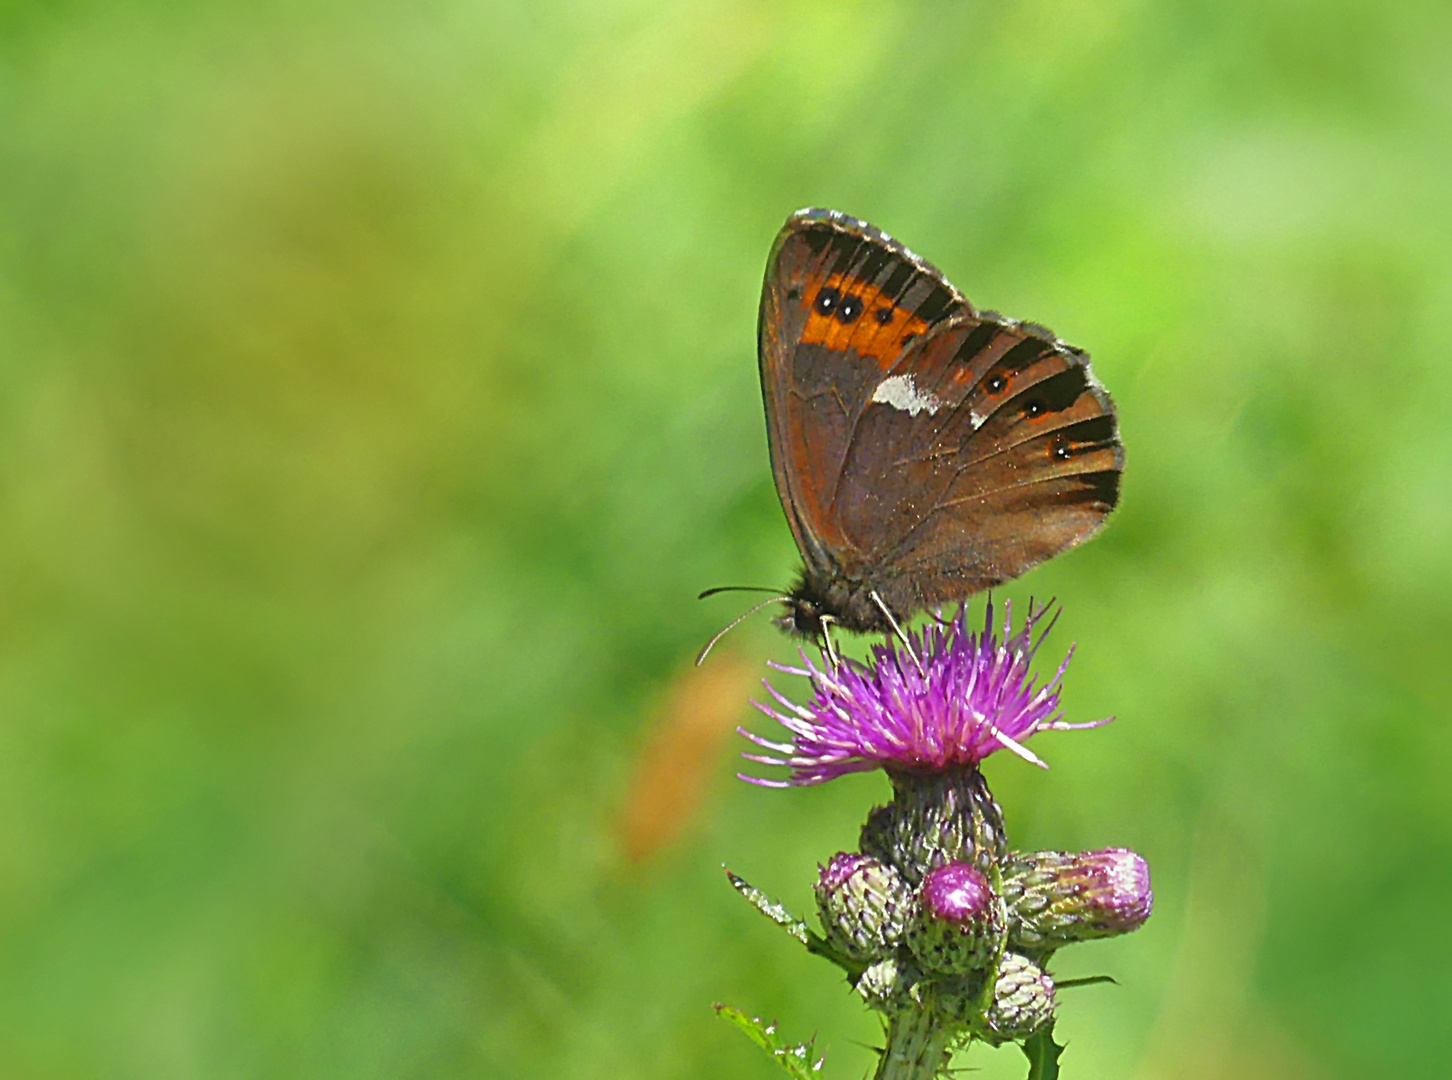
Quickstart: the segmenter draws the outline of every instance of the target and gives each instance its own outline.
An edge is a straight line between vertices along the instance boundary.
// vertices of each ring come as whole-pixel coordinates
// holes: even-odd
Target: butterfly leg
[[[836,621],[830,616],[823,615],[820,619],[822,635],[823,652],[834,671],[841,665],[840,656],[830,635],[830,625]]]
[[[883,613],[893,632],[911,658],[920,675],[925,676],[925,671],[921,662],[913,648],[908,637],[881,596],[875,589],[868,594],[873,601]]]

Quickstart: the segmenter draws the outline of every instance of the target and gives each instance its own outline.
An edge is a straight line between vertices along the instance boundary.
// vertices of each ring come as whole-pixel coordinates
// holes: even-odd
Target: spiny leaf
[[[803,944],[810,946],[813,935],[807,924],[791,915],[783,906],[727,869],[726,873],[732,885],[765,916]]]
[[[718,1004],[714,1006],[718,1014],[733,1024],[758,1046],[768,1052],[795,1080],[817,1080],[824,1060],[820,1058],[813,1061],[814,1040],[803,1044],[789,1045],[782,1042],[778,1036],[774,1024],[768,1025],[734,1008]]]
[[[1110,976],[1104,975],[1071,979],[1055,982],[1055,989],[1062,989],[1092,985],[1104,983],[1118,985],[1117,980]]]
[[[845,970],[853,978],[860,974],[864,966],[861,962],[839,952],[825,939],[811,930],[805,922],[796,918],[782,905],[726,868],[727,876],[733,887],[766,917],[808,948],[810,952],[823,957]]]
[[[1021,1048],[1030,1061],[1030,1070],[1027,1080],[1057,1080],[1059,1073],[1058,1060],[1064,1048],[1053,1040],[1053,1024],[1051,1023],[1023,1043]]]

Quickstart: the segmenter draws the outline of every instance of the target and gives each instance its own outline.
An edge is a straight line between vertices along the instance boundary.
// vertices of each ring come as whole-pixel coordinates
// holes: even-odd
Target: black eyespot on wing
[[[1025,403],[1022,411],[1024,416],[1029,419],[1036,419],[1044,415],[1049,411],[1046,403],[1042,400],[1036,398]]]
[[[1068,461],[1074,457],[1117,446],[1117,427],[1113,415],[1103,415],[1078,422],[1056,432],[1048,449],[1049,456],[1055,461]]]
[[[792,285],[787,288],[785,292],[786,299],[794,301],[800,299],[803,289],[798,285]]]
[[[1009,380],[1007,375],[999,371],[995,371],[985,380],[984,385],[986,391],[991,395],[996,395],[1003,392],[1008,385]]]
[[[892,321],[894,314],[894,310],[891,306],[877,309],[875,315],[876,321],[881,325],[885,325]]]
[[[815,310],[823,316],[830,315],[835,309],[840,298],[840,293],[835,288],[825,287],[819,291],[813,305]]]
[[[863,309],[863,302],[859,296],[849,294],[843,298],[837,306],[836,315],[839,321],[845,324],[849,324],[855,321],[860,315]]]

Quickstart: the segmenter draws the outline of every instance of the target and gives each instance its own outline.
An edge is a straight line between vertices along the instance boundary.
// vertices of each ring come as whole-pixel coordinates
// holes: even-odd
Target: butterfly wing
[[[872,226],[833,211],[811,209],[793,214],[779,234],[769,259],[759,318],[759,363],[772,463],[778,493],[798,546],[810,569],[828,575],[860,573],[867,553],[857,536],[847,530],[834,508],[835,495],[863,410],[886,374],[912,343],[969,305],[936,269]]]
[[[901,617],[1007,580],[1095,534],[1117,502],[1123,459],[1112,402],[1091,373],[1087,357],[1043,328],[975,311],[935,268],[870,225],[831,211],[807,210],[790,217],[771,251],[760,314],[759,357],[774,475],[781,501],[804,559],[812,606],[857,629],[881,627],[865,596],[875,592]]]
[[[986,314],[959,316],[910,346],[873,390],[853,429],[831,507],[832,518],[863,554],[868,580],[896,613],[905,614],[1010,580],[1048,558],[1093,536],[1117,503],[1123,458],[1112,401],[1093,375],[1085,354],[1061,342],[1045,329]]]

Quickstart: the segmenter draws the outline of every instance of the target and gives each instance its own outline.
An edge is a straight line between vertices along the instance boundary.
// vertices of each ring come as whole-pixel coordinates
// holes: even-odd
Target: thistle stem
[[[887,1033],[887,1045],[881,1056],[874,1080],[930,1080],[941,1075],[949,1061],[948,1045],[952,1033],[931,1012],[911,1003],[895,1013],[890,1020]]]

